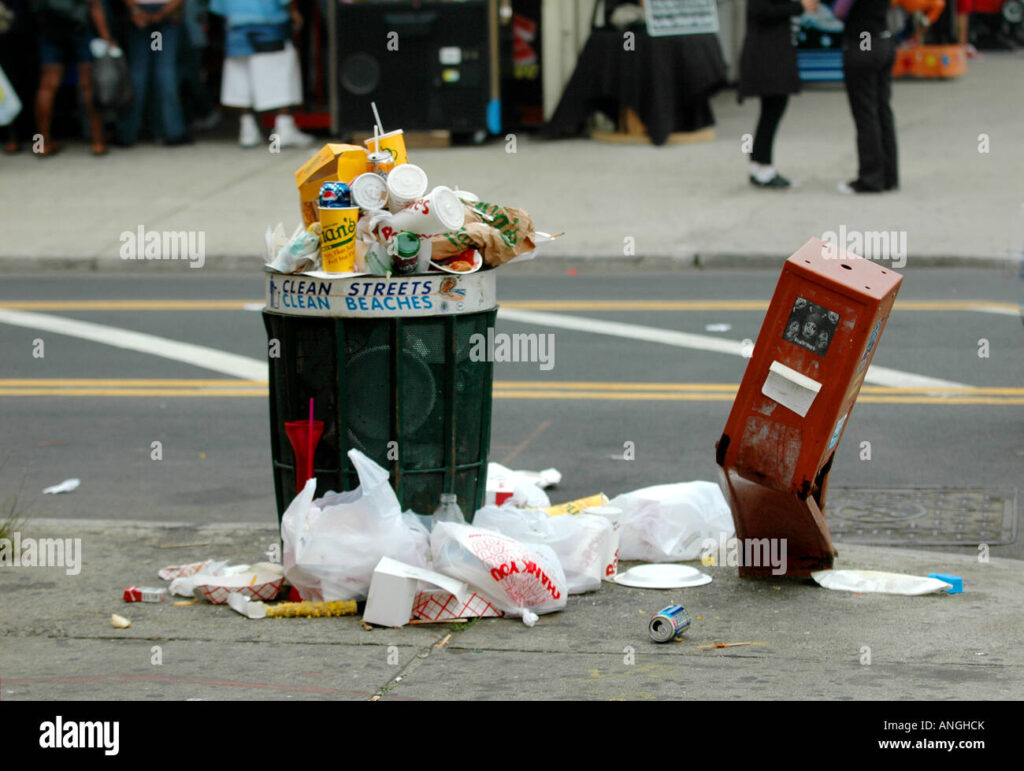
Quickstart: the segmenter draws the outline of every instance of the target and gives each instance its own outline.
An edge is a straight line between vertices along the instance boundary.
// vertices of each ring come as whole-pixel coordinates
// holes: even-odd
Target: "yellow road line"
[[[136,379],[78,378],[74,379],[46,378],[14,379],[0,379],[0,388],[11,389],[43,388],[54,391],[65,391],[75,388],[99,389],[106,387],[127,388],[143,390],[178,388],[209,391],[224,389],[237,390],[241,389],[266,391],[269,382],[262,380],[220,379]],[[732,397],[738,391],[738,384],[718,383],[622,382],[556,381],[496,381],[493,388],[497,391],[569,391],[576,392],[599,391],[648,392],[716,392]],[[970,396],[1024,396],[1024,387],[970,387],[947,389],[873,386],[868,385],[861,389],[862,398],[867,395],[951,396],[956,398]]]
[[[553,390],[549,391],[539,390],[494,390],[493,397],[497,399],[547,399],[645,401],[705,401],[732,402],[735,397],[731,394],[720,393],[590,391],[586,392]],[[1009,405],[1024,404],[1024,397],[1009,397],[905,396],[883,396],[861,395],[857,402],[868,403],[967,405]]]
[[[508,301],[500,303],[501,307],[523,310],[572,311],[763,311],[768,308],[768,301],[760,300],[538,300],[534,301]],[[188,311],[243,310],[249,306],[259,304],[263,300],[56,300],[0,301],[0,308],[16,310],[47,311]],[[961,311],[994,310],[1004,312],[1017,312],[1018,306],[1014,304],[979,300],[949,301],[945,300],[923,301],[897,300],[896,309],[903,311]]]
[[[209,396],[219,397],[234,396],[240,397],[253,396],[267,397],[268,389],[231,389],[227,388],[209,389],[170,389],[96,388],[0,388],[0,396],[132,396],[155,397],[186,397]]]
[[[228,387],[237,388],[241,386],[261,387],[266,388],[269,381],[233,379],[134,379],[125,378],[111,379],[98,378],[76,379],[52,378],[44,379],[37,378],[33,379],[0,379],[0,387],[29,387],[33,386],[66,387],[82,386],[95,387],[107,386],[158,387]]]

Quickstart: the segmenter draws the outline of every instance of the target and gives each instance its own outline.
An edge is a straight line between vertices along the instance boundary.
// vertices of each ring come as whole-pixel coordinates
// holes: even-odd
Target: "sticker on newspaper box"
[[[795,301],[783,335],[783,339],[808,350],[820,356],[825,356],[833,338],[840,320],[840,314],[820,306],[801,297],[797,297]]]
[[[375,317],[452,315],[489,310],[497,305],[493,271],[488,271],[465,276],[429,274],[390,278],[373,276],[335,278],[267,273],[266,286],[266,310],[287,315],[350,317]]]

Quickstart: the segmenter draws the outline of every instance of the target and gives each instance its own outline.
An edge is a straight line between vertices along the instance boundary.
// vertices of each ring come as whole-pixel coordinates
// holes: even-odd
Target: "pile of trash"
[[[385,132],[377,114],[373,139],[367,139],[364,146],[328,143],[296,172],[303,221],[289,237],[281,224],[265,231],[267,269],[277,272],[329,277],[366,275],[401,276],[431,273],[467,274],[535,256],[535,247],[556,237],[536,231],[530,214],[522,209],[485,202],[471,192],[442,185],[431,186],[424,168],[409,162],[403,130]]]
[[[213,560],[161,569],[159,576],[170,584],[165,588],[128,587],[124,600],[160,602],[175,595],[192,598],[186,604],[202,600],[231,607],[248,618],[354,615],[364,601],[363,622],[385,626],[486,617],[518,617],[532,627],[540,615],[564,609],[569,595],[600,591],[604,582],[617,582],[619,559],[653,562],[698,559],[701,543],[733,536],[731,513],[717,485],[707,482],[659,485],[609,499],[603,493],[553,507],[544,489],[561,480],[558,471],[518,472],[492,462],[488,469],[487,502],[468,525],[453,496],[442,496],[442,505],[430,516],[402,510],[386,471],[355,448],[347,453],[361,481],[356,490],[328,493],[316,499],[316,478],[309,479],[281,517],[282,564],[231,565]],[[289,602],[267,604],[286,593]],[[662,565],[695,573],[692,568]]]

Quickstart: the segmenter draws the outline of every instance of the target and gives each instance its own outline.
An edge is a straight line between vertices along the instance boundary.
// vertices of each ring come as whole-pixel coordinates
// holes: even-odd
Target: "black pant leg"
[[[848,99],[856,130],[859,167],[857,180],[867,188],[883,190],[885,186],[885,160],[879,114],[879,80],[877,67],[857,66],[856,55],[844,54],[844,75]],[[851,58],[855,59],[851,67]]]
[[[765,165],[771,165],[773,144],[776,132],[786,108],[788,101],[788,95],[761,96],[761,110],[755,134],[751,157],[752,161]]]
[[[895,128],[895,121],[891,106],[892,78],[892,67],[895,55],[895,48],[893,45],[893,55],[886,58],[887,64],[879,74],[879,99],[878,104],[880,128],[884,161],[884,189],[898,188],[899,183],[897,143]]]

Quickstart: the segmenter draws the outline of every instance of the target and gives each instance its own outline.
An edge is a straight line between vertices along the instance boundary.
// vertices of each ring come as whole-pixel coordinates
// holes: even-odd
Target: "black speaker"
[[[497,14],[495,0],[464,0],[460,2],[366,2],[337,5],[337,48],[338,131],[365,131],[373,127],[372,101],[378,106],[386,132],[399,127],[406,131],[448,130],[457,133],[500,132],[500,105],[497,83]]]

